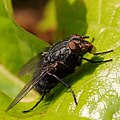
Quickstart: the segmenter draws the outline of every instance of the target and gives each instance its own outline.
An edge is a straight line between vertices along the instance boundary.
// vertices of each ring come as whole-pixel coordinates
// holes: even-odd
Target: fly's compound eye
[[[79,45],[73,41],[70,41],[68,44],[69,47],[72,52],[78,52],[80,49]]]
[[[97,51],[95,46],[92,46],[92,47],[89,52],[89,53],[93,54],[97,52],[95,51]]]

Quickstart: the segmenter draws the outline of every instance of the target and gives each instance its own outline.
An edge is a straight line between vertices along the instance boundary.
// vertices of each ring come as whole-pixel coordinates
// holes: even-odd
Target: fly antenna
[[[81,36],[83,39],[88,38],[90,37],[88,36]]]

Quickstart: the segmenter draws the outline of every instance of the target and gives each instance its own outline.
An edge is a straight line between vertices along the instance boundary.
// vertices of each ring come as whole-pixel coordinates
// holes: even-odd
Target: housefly
[[[75,103],[77,106],[77,102],[75,94],[70,85],[66,83],[63,79],[65,77],[70,74],[74,72],[76,67],[81,65],[81,61],[84,60],[88,61],[92,63],[100,63],[112,61],[112,59],[107,60],[103,61],[96,61],[85,58],[82,56],[88,52],[95,55],[105,54],[113,51],[114,50],[110,50],[105,52],[96,53],[96,48],[89,42],[84,39],[86,39],[90,37],[88,36],[82,36],[75,34],[73,35],[72,35],[66,39],[55,44],[51,47],[42,53],[40,53],[36,56],[31,59],[28,63],[24,65],[20,72],[20,74],[24,75],[25,74],[31,72],[33,69],[33,76],[31,81],[26,85],[12,102],[6,111],[10,110],[12,108],[27,94],[34,88],[41,96],[40,100],[30,109],[26,111],[23,111],[23,113],[29,112],[30,111],[34,109],[43,99],[45,95],[51,91],[51,89],[55,87],[58,83],[62,83],[64,85],[69,89],[72,94]]]

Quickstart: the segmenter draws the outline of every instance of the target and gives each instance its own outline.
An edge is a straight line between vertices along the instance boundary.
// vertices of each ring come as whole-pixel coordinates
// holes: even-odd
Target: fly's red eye
[[[79,51],[80,48],[78,44],[73,41],[70,41],[68,44],[69,47],[72,52],[76,52]]]

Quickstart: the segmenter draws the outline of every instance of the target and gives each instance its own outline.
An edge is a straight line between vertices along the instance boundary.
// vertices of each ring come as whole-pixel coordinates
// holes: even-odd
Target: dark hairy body
[[[22,111],[25,113],[30,111],[34,109],[43,99],[46,94],[50,92],[50,90],[56,86],[59,82],[63,84],[68,88],[69,88],[71,93],[72,93],[75,103],[77,106],[77,102],[76,97],[73,90],[72,90],[71,86],[66,83],[63,79],[65,77],[74,72],[76,67],[81,65],[81,61],[84,60],[88,61],[92,63],[99,63],[112,61],[112,59],[107,60],[103,61],[94,61],[83,57],[83,55],[87,53],[88,52],[95,55],[104,54],[114,51],[112,50],[108,51],[99,53],[94,53],[96,52],[96,48],[89,42],[84,39],[86,38],[90,38],[87,36],[82,36],[75,34],[76,35],[72,35],[65,40],[57,43],[47,50],[42,53],[39,54],[31,60],[21,69],[21,73],[28,72],[32,69],[34,68],[33,78],[32,79],[22,90],[13,101],[6,111],[10,110],[13,107],[32,89],[33,87],[39,94],[40,92],[41,97],[39,101],[30,109],[26,111]],[[31,63],[33,64],[31,67]]]

